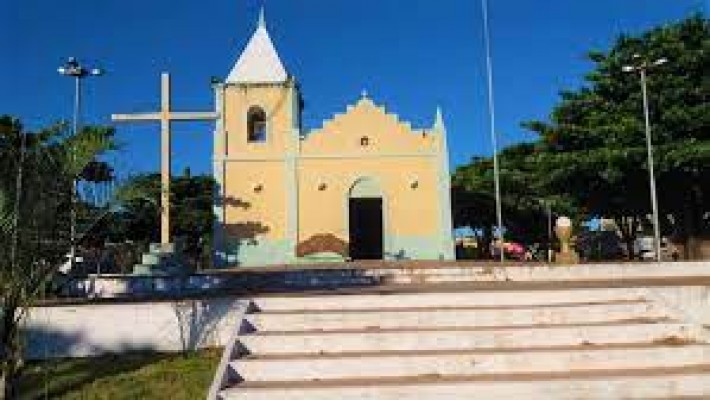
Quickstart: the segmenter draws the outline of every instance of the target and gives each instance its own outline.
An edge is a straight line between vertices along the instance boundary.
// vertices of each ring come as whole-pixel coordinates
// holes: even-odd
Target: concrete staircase
[[[629,399],[710,398],[710,334],[692,312],[681,312],[663,293],[686,293],[686,286],[663,287],[655,273],[652,288],[644,286],[637,276],[635,284],[624,285],[612,279],[599,279],[591,286],[580,266],[579,283],[571,278],[550,288],[536,284],[535,272],[515,285],[468,286],[465,280],[456,285],[410,285],[407,291],[383,289],[376,293],[357,291],[311,294],[285,294],[254,297],[231,344],[227,348],[210,397],[227,400],[296,399],[508,399]],[[442,275],[433,269],[417,273]],[[688,294],[695,287],[687,285]]]

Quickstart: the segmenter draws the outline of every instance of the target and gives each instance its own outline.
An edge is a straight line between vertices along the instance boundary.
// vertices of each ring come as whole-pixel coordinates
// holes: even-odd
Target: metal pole
[[[74,270],[77,250],[76,238],[77,206],[77,187],[78,183],[76,177],[72,177],[71,209],[70,210],[70,242],[71,246],[70,251],[70,270]],[[81,76],[77,75],[75,78],[75,92],[73,118],[73,136],[76,137],[79,133],[79,114],[81,102]],[[75,142],[71,150],[72,152],[71,158],[73,163],[75,161],[76,153]]]
[[[552,264],[552,206],[548,200],[545,204],[547,207],[547,262]]]
[[[12,239],[10,258],[12,273],[14,274],[18,272],[17,257],[17,249],[19,241],[20,211],[20,205],[22,197],[24,162],[26,150],[26,144],[27,134],[23,128],[20,132],[20,152],[18,162],[18,170],[16,178],[15,196],[15,200],[13,212]]]
[[[102,74],[102,70],[97,68],[91,69],[84,68],[74,57],[70,57],[65,64],[61,66],[57,69],[58,73],[64,76],[69,76],[75,78],[75,85],[72,136],[74,140],[72,144],[70,159],[73,164],[76,160],[76,147],[75,139],[78,135],[80,130],[81,88],[81,79],[86,76],[97,76]],[[78,195],[78,175],[72,177],[70,208],[70,257],[69,264],[71,270],[75,266],[77,251],[77,217]]]
[[[493,86],[493,77],[490,35],[488,9],[488,0],[482,0],[482,5],[484,29],[484,36],[486,55],[487,81],[488,91],[488,100],[490,133],[493,150],[494,184],[498,238],[500,247],[500,260],[502,263],[505,259],[504,251],[502,212],[500,190],[500,180],[497,137],[495,123],[495,112]]]
[[[646,72],[645,68],[639,68],[642,90],[643,103],[645,123],[645,130],[646,138],[649,175],[649,180],[651,201],[653,217],[654,239],[655,243],[656,257],[657,262],[661,262],[661,243],[658,208],[653,155],[651,131],[647,87]]]

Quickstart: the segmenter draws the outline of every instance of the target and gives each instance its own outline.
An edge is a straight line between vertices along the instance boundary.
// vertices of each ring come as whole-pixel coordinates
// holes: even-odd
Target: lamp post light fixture
[[[663,65],[669,61],[665,58],[660,58],[650,62],[641,58],[637,53],[632,56],[633,64],[622,67],[622,71],[628,73],[639,72],[642,93],[645,130],[647,153],[647,160],[649,172],[649,182],[652,211],[656,262],[661,262],[661,243],[659,217],[655,174],[654,167],[649,106],[647,87],[647,70]]]
[[[74,78],[75,82],[75,86],[72,127],[72,135],[76,136],[78,134],[80,127],[81,86],[81,82],[83,78],[91,76],[99,76],[104,73],[102,69],[96,68],[88,68],[81,65],[75,57],[69,57],[65,63],[56,70],[61,75]],[[71,270],[74,267],[76,258],[76,221],[77,217],[76,213],[77,193],[77,180],[75,176],[72,181],[72,187],[70,217],[70,258],[69,263]],[[72,157],[75,155],[72,150]]]

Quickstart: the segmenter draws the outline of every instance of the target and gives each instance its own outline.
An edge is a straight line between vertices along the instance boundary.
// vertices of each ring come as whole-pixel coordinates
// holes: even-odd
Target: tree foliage
[[[172,177],[170,198],[171,208],[171,235],[183,242],[185,255],[195,268],[208,263],[211,250],[214,216],[213,210],[214,188],[216,183],[210,175],[193,176],[187,171],[183,176]],[[160,221],[160,174],[143,174],[134,177],[122,186],[118,195],[121,207],[114,215],[110,224],[106,226],[106,234],[111,241],[120,242],[127,240],[146,243],[159,241]],[[134,195],[140,192],[140,196]]]
[[[548,121],[530,121],[522,124],[539,136],[533,144],[515,145],[501,153],[502,186],[504,191],[503,204],[509,219],[505,224],[528,223],[514,215],[521,210],[535,210],[534,202],[525,202],[525,195],[536,199],[557,198],[577,212],[578,219],[599,216],[617,219],[627,242],[632,241],[636,226],[643,223],[650,210],[648,170],[640,78],[638,73],[623,72],[624,65],[668,58],[668,63],[648,69],[648,90],[658,193],[665,234],[675,233],[682,238],[696,235],[708,227],[701,226],[710,201],[710,74],[710,31],[708,20],[701,15],[695,15],[682,21],[656,28],[638,36],[622,35],[608,51],[593,51],[587,55],[593,66],[581,88],[561,92],[559,102],[553,109]],[[453,181],[471,193],[493,193],[489,182],[490,173],[485,160],[479,159],[457,171]]]
[[[0,324],[0,360],[2,368],[0,390],[7,398],[12,398],[16,378],[22,363],[22,349],[19,330],[23,319],[32,303],[44,295],[58,267],[64,260],[71,245],[69,230],[69,215],[72,208],[72,181],[80,178],[86,167],[102,153],[114,148],[113,129],[100,127],[86,127],[75,135],[69,135],[64,124],[59,124],[37,132],[27,132],[19,120],[6,116],[0,116]]]
[[[574,202],[563,193],[551,194],[542,185],[538,175],[540,167],[527,161],[536,154],[536,145],[529,143],[522,143],[503,149],[499,155],[500,171],[502,216],[506,239],[528,243],[539,243],[548,246],[548,207],[557,213],[576,214]],[[452,179],[452,202],[454,206],[454,217],[457,226],[469,226],[482,230],[485,248],[492,239],[493,228],[496,224],[494,188],[493,163],[492,158],[477,157],[470,164],[457,168]]]

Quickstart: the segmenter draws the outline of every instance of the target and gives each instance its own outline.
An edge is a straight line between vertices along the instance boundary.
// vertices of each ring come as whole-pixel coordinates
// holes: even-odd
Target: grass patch
[[[113,400],[130,399],[150,399],[191,400],[205,397],[221,355],[221,350],[207,350],[186,355],[153,353],[112,355],[93,358],[56,360],[30,363],[26,367],[21,378],[19,399],[25,400],[54,399],[68,400],[109,399]]]

